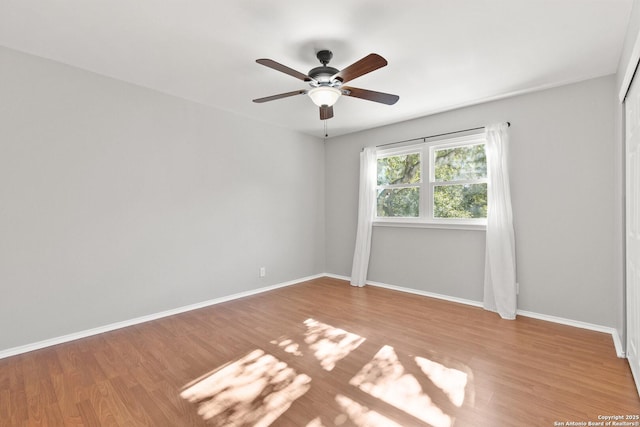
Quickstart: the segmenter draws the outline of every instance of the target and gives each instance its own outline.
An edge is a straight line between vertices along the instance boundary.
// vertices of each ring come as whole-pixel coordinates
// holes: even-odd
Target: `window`
[[[420,152],[411,152],[404,154],[398,154],[377,158],[377,217],[419,217],[420,209],[421,167],[422,161]]]
[[[487,208],[487,170],[484,133],[470,136],[461,137],[378,151],[377,156],[377,190],[376,223],[380,225],[399,224],[420,224],[436,226],[462,226],[466,228],[482,227],[486,224]]]

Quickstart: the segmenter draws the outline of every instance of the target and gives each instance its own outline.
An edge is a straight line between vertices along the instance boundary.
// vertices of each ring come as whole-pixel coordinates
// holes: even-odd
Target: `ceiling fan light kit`
[[[309,83],[310,89],[294,91],[262,98],[254,99],[253,102],[261,103],[301,94],[308,94],[314,104],[320,108],[320,120],[326,120],[333,117],[333,106],[342,95],[363,99],[388,105],[393,105],[399,100],[399,96],[385,93],[350,87],[341,87],[346,82],[383,67],[387,65],[387,61],[378,54],[372,53],[342,70],[327,66],[333,55],[330,50],[320,50],[316,55],[322,66],[311,69],[306,75],[270,59],[259,59],[255,62]]]
[[[320,107],[324,106],[326,107],[330,107],[334,105],[342,94],[342,91],[333,87],[327,86],[321,86],[310,89],[307,93],[316,106]]]

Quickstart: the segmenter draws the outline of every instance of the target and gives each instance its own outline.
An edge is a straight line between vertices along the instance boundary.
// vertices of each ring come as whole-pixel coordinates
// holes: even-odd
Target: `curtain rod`
[[[421,140],[425,140],[429,138],[432,138],[441,136],[445,136],[453,134],[466,132],[476,130],[485,129],[485,125],[484,126],[478,127],[461,130],[449,132],[427,136],[416,138],[409,139],[401,141],[376,145],[376,148],[381,147],[409,142],[414,141]],[[510,122],[506,122],[508,127],[512,126]]]

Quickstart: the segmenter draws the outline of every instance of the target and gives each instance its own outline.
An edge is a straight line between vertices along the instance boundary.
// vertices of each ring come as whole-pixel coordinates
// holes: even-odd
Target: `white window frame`
[[[419,186],[420,198],[419,217],[377,217],[377,211],[373,222],[373,226],[409,227],[442,228],[477,230],[486,230],[486,218],[466,218],[462,219],[452,218],[433,218],[433,200],[434,188],[443,184],[443,182],[436,182],[434,169],[435,157],[435,151],[447,148],[455,148],[463,146],[480,145],[486,145],[485,132],[476,134],[438,140],[378,150],[376,154],[376,159],[386,157],[417,153],[421,155],[421,180]],[[488,179],[445,182],[450,185],[488,183]],[[376,186],[376,194],[378,189],[385,186]],[[413,185],[403,185],[398,187],[409,187]]]

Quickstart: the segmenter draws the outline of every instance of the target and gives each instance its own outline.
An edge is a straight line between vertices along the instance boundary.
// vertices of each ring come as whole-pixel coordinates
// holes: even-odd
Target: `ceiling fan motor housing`
[[[316,67],[309,71],[308,75],[317,82],[321,85],[330,85],[332,82],[331,77],[340,71],[332,67],[324,66],[320,67]]]
[[[316,55],[322,66],[314,68],[309,71],[308,76],[315,80],[319,84],[311,83],[315,86],[338,86],[342,83],[337,80],[333,81],[332,82],[331,77],[341,71],[327,65],[333,57],[333,53],[328,50],[320,50]]]

